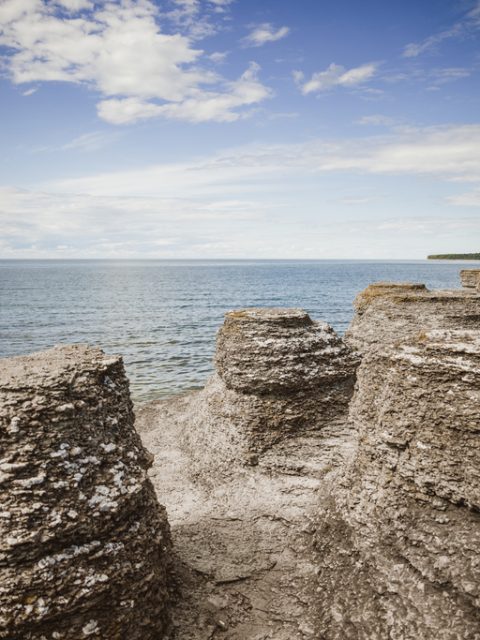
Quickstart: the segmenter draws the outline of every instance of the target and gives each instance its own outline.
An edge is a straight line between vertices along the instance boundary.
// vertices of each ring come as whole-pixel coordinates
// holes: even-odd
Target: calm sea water
[[[352,316],[352,302],[356,294],[370,283],[381,280],[425,282],[431,288],[459,287],[459,271],[466,263],[414,261],[403,262],[327,261],[30,261],[0,261],[0,357],[29,353],[63,343],[82,342],[101,346],[106,352],[123,354],[134,399],[140,402],[173,394],[202,386],[210,373],[216,333],[227,310],[251,306],[297,306],[306,309],[314,319],[325,320],[341,333],[345,330]]]

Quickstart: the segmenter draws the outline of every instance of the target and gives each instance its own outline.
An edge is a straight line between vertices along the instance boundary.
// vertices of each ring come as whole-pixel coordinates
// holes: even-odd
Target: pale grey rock
[[[465,269],[460,271],[460,276],[461,282],[463,287],[469,289],[480,290],[480,269]]]
[[[365,354],[358,372],[357,390],[351,405],[350,418],[357,435],[357,445],[344,472],[337,476],[319,516],[321,524],[317,537],[319,572],[319,629],[326,640],[477,640],[480,636],[480,564],[478,558],[480,539],[480,428],[480,329],[459,330],[429,330],[399,343],[377,345]]]
[[[100,350],[77,345],[0,361],[0,638],[15,640],[145,639],[161,639],[168,626],[167,603],[167,574],[170,552],[169,530],[164,509],[157,502],[147,471],[152,461],[135,430],[132,404],[121,358],[107,356]]]
[[[423,284],[413,283],[397,283],[379,282],[369,286],[356,297],[354,304],[356,313],[345,335],[345,342],[360,353],[365,353],[374,348],[397,343],[430,329],[473,329],[480,326],[480,296],[474,289],[462,290],[429,291]]]
[[[218,335],[216,360],[217,372],[208,382],[204,390],[168,401],[153,403],[139,411],[139,428],[146,446],[156,454],[151,474],[160,501],[167,505],[176,555],[175,574],[181,592],[171,608],[176,640],[207,640],[218,637],[233,640],[313,640],[318,637],[317,576],[314,542],[320,490],[334,470],[342,467],[350,452],[352,435],[345,422],[357,360],[328,325],[312,321],[304,311],[296,309],[251,309],[228,313]]]
[[[284,439],[338,424],[343,426],[353,390],[354,377],[358,359],[327,323],[313,322],[305,311],[298,309],[264,309],[254,308],[226,313],[224,324],[218,334],[215,361],[217,371],[207,383],[205,389],[195,397],[193,409],[188,416],[189,428],[185,430],[186,443],[194,453],[200,448],[214,448],[217,457],[211,473],[222,472],[234,459],[255,464],[256,456]],[[201,458],[191,468],[198,471],[203,463]]]

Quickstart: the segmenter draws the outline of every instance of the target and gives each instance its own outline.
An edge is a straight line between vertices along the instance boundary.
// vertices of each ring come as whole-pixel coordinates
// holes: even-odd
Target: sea
[[[213,370],[212,360],[216,334],[226,311],[254,306],[297,307],[305,309],[313,318],[328,322],[342,335],[353,315],[352,303],[356,295],[369,284],[377,281],[420,282],[431,288],[452,288],[460,286],[459,270],[479,264],[445,261],[358,261],[336,260],[301,261],[266,260],[244,261],[211,260],[207,261],[166,260],[71,260],[67,261],[45,260],[0,260],[0,357],[8,357],[46,349],[58,344],[83,343],[100,346],[106,353],[122,354],[130,381],[132,397],[137,404],[202,387]]]

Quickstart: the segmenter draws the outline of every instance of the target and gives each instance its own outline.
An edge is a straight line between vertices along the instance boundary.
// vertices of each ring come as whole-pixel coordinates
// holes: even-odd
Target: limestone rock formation
[[[196,404],[189,417],[190,426],[185,434],[191,450],[214,446],[217,456],[215,469],[220,470],[239,458],[254,464],[259,454],[280,441],[293,435],[327,427],[334,430],[336,424],[343,425],[353,390],[355,369],[359,361],[328,324],[312,321],[308,314],[299,309],[261,309],[253,308],[228,313],[218,335],[215,361],[217,372],[196,399]]]
[[[119,357],[107,357],[99,350],[79,345],[55,348],[42,353],[0,361],[0,638],[12,640],[157,639],[162,638],[167,626],[167,591],[166,578],[170,546],[168,526],[164,510],[158,504],[151,484],[146,475],[151,460],[133,426],[134,417],[122,361]]]
[[[356,313],[345,335],[346,343],[361,353],[366,353],[371,349],[401,341],[428,329],[452,329],[461,328],[470,329],[480,326],[480,296],[474,289],[460,290],[429,291],[424,284],[412,283],[395,283],[381,282],[370,285],[356,297],[354,304]]]
[[[318,601],[321,636],[328,640],[477,640],[480,636],[480,565],[478,558],[480,539],[480,333],[478,329],[428,330],[395,343],[378,343],[366,352],[357,373],[358,387],[352,403],[350,417],[358,439],[356,449],[344,472],[336,478],[319,515],[320,527],[317,534],[319,572]],[[461,300],[468,307],[472,300],[465,297],[439,295],[437,302],[442,323],[446,317],[445,309]],[[404,305],[419,308],[427,299],[426,308],[435,308],[429,295],[418,305],[408,295]],[[388,300],[388,305],[378,310],[382,319],[386,310],[401,306],[398,301]]]
[[[317,569],[313,545],[320,489],[335,469],[342,467],[351,445],[351,434],[345,426],[348,403],[351,397],[357,360],[328,325],[313,321],[300,309],[248,309],[229,313],[218,335],[216,359],[217,372],[208,382],[204,390],[146,406],[138,412],[138,424],[143,440],[156,457],[150,473],[160,501],[167,506],[177,562],[174,566],[181,595],[173,601],[172,616],[176,640],[318,640]]]
[[[463,287],[469,289],[475,289],[480,292],[480,269],[466,269],[460,271],[460,276]]]

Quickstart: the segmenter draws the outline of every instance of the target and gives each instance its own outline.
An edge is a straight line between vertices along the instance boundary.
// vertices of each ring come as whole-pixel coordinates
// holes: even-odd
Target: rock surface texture
[[[138,411],[138,423],[144,443],[156,454],[151,474],[160,501],[167,505],[176,555],[176,581],[179,593],[172,612],[176,640],[208,640],[214,638],[233,640],[302,640],[318,638],[317,568],[313,544],[317,518],[319,491],[327,479],[349,454],[352,438],[345,421],[357,361],[328,325],[315,323],[302,310],[250,309],[228,314],[218,336],[216,362],[217,372],[203,391],[176,400],[153,403]]]
[[[218,334],[215,360],[216,372],[196,399],[196,408],[189,417],[189,427],[185,432],[187,444],[194,453],[200,447],[214,447],[216,455],[215,470],[221,472],[240,457],[245,461],[254,463],[259,453],[263,453],[276,444],[292,436],[327,427],[334,430],[336,425],[344,424],[353,390],[355,369],[359,361],[328,324],[311,320],[307,313],[299,309],[252,309],[229,312]],[[211,458],[208,463],[209,473],[213,473]]]
[[[357,373],[357,389],[350,408],[350,421],[356,440],[347,465],[324,487],[317,534],[319,631],[328,640],[477,640],[480,636],[480,565],[478,554],[480,539],[480,329],[473,327],[480,298],[451,292],[389,292],[385,290],[360,309],[349,333],[365,354]],[[365,332],[365,340],[360,339],[361,326]]]
[[[356,313],[345,335],[345,342],[360,353],[365,353],[372,349],[396,343],[427,329],[474,329],[480,327],[480,297],[474,289],[464,290],[430,291],[423,284],[405,283],[391,283],[380,282],[371,285],[357,296],[354,303]]]
[[[480,269],[466,269],[460,271],[460,276],[463,287],[469,289],[474,289],[480,292]]]
[[[168,526],[164,510],[158,504],[146,472],[151,460],[133,426],[134,419],[127,382],[121,358],[106,356],[99,350],[78,345],[0,361],[0,638],[11,640],[160,639],[167,627],[167,571],[170,547]]]

